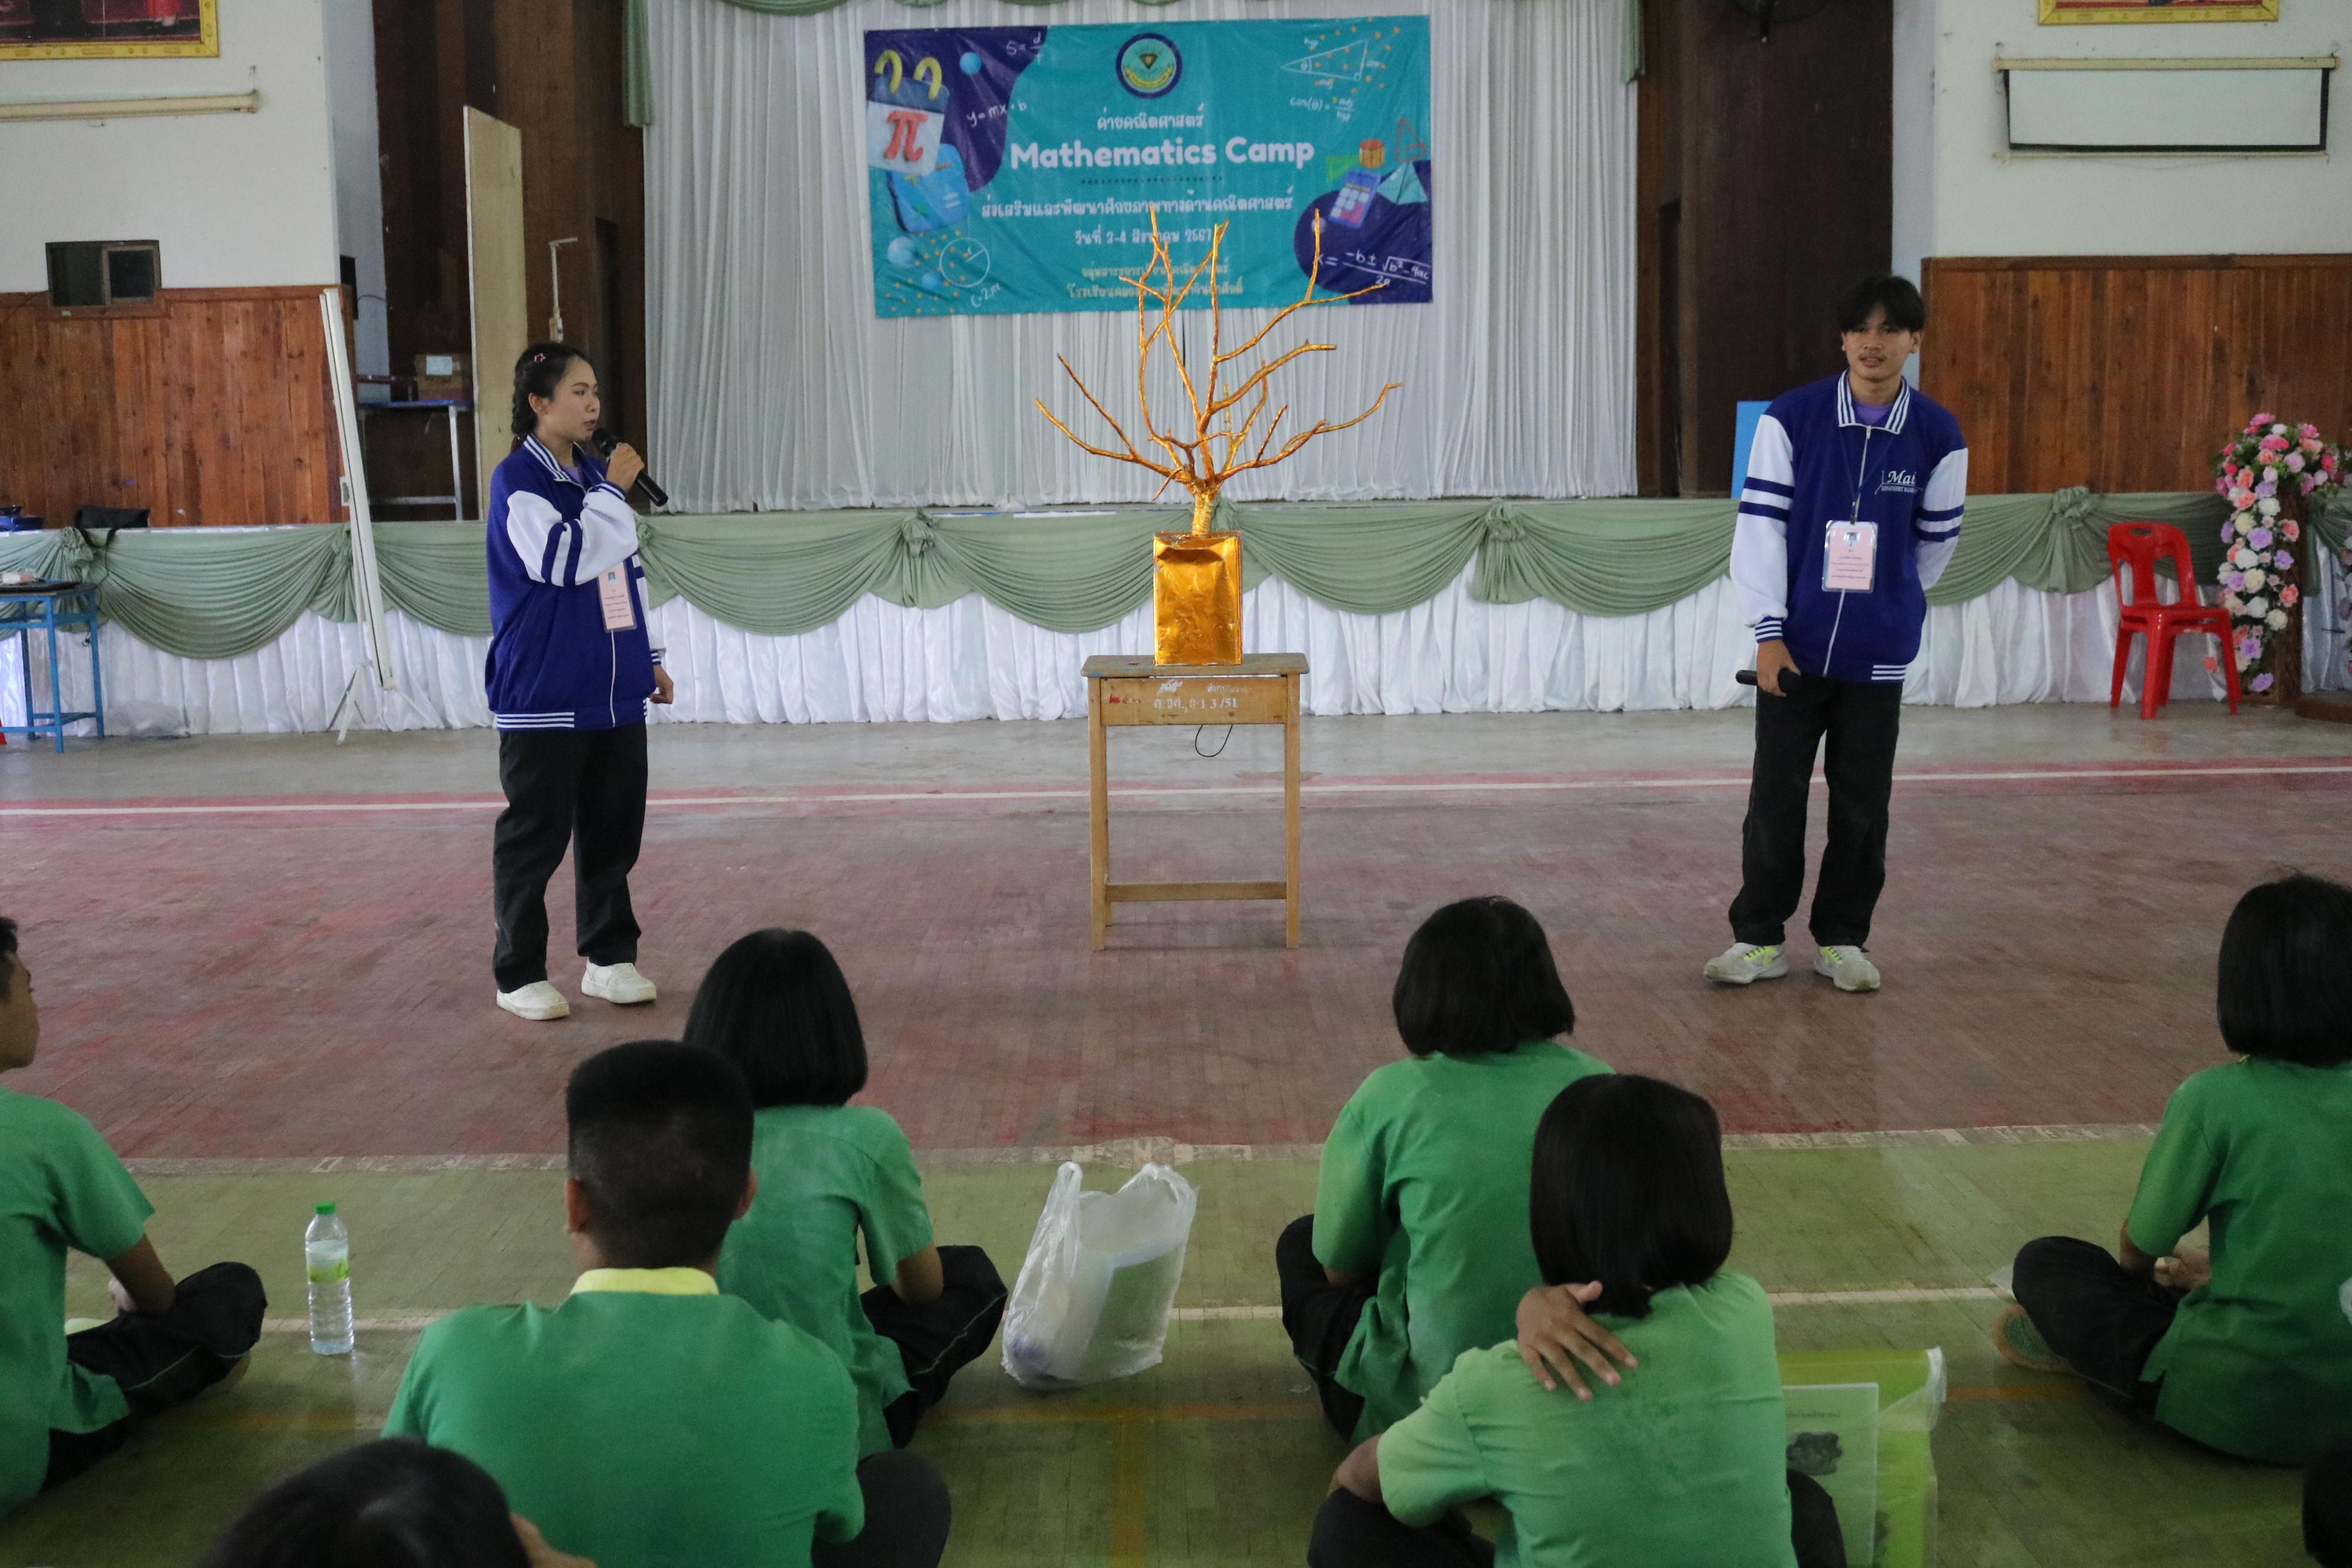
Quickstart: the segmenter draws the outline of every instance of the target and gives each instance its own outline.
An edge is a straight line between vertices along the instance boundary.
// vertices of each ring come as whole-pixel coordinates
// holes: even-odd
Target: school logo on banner
[[[877,315],[887,317],[1132,310],[1133,279],[1149,259],[1154,216],[1181,270],[1201,262],[1216,225],[1229,226],[1215,289],[1228,306],[1290,304],[1313,284],[1360,305],[1427,303],[1433,293],[1434,158],[1425,132],[1430,111],[1428,18],[1392,16],[1130,26],[1015,26],[872,30],[865,35],[864,135]],[[1204,277],[1189,303],[1205,310],[1211,291]]]
[[[1181,57],[1175,45],[1161,35],[1145,32],[1129,40],[1120,50],[1117,64],[1118,76],[1129,92],[1143,98],[1159,98],[1172,90],[1181,77]]]

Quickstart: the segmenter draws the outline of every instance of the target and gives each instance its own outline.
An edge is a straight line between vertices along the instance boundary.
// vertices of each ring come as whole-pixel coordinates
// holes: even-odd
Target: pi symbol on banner
[[[867,163],[871,166],[898,175],[919,178],[929,174],[937,167],[945,122],[945,115],[894,104],[868,100],[866,105]]]

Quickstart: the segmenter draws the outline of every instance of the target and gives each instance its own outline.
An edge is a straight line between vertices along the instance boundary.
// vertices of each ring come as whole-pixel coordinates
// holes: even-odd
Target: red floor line
[[[249,815],[406,813],[489,810],[505,805],[499,797],[470,796],[439,799],[320,799],[297,797],[73,805],[0,805],[0,817],[96,817]],[[1417,781],[1326,781],[1302,784],[1302,795],[1545,794],[1747,787],[1747,774],[1509,780],[1444,777]],[[2135,780],[2352,775],[2352,763],[2301,764],[2136,765],[1896,773],[1896,784],[2104,782]],[[656,809],[756,805],[826,805],[843,804],[956,804],[1031,800],[1084,800],[1087,791],[1072,786],[996,790],[949,790],[711,795],[655,795],[647,804]],[[1110,792],[1116,796],[1169,798],[1276,795],[1282,786],[1270,783],[1219,785],[1117,785]]]

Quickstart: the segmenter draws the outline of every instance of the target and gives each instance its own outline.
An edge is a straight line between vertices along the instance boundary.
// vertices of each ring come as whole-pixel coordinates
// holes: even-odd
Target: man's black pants
[[[159,1317],[124,1312],[105,1324],[67,1336],[68,1355],[72,1363],[112,1378],[123,1391],[131,1415],[91,1433],[73,1433],[51,1429],[45,1487],[54,1487],[84,1472],[122,1446],[132,1423],[193,1398],[227,1375],[257,1342],[268,1302],[257,1271],[242,1263],[224,1262],[201,1269],[178,1281],[173,1308]]]
[[[594,964],[635,962],[639,934],[626,880],[641,849],[647,779],[646,726],[641,722],[602,731],[508,731],[499,732],[499,777],[509,805],[498,819],[494,832],[495,973],[498,990],[507,993],[548,978],[545,889],[570,846],[573,854],[578,952]]]
[[[809,1554],[814,1568],[935,1568],[943,1554],[952,1522],[951,1500],[945,1483],[929,1461],[914,1454],[894,1449],[864,1457],[856,1469],[864,1501],[865,1523],[860,1535],[842,1543],[814,1542]]]
[[[2076,1238],[2049,1236],[2028,1242],[2017,1255],[2012,1273],[2011,1292],[2048,1345],[2089,1384],[2145,1416],[2153,1417],[2159,1385],[2141,1379],[2148,1357],[2173,1323],[2183,1293],[2126,1270],[2104,1247]]]
[[[1743,833],[1743,887],[1728,910],[1735,940],[1742,943],[1780,946],[1803,892],[1807,805],[1815,758],[1826,739],[1824,766],[1830,795],[1828,832],[1809,924],[1817,944],[1866,946],[1875,904],[1883,888],[1893,767],[1900,723],[1902,684],[1850,682],[1802,675],[1789,696],[1759,692],[1751,791]]]
[[[1496,1560],[1495,1543],[1476,1534],[1461,1512],[1452,1512],[1427,1528],[1409,1526],[1395,1520],[1385,1508],[1342,1489],[1328,1494],[1313,1525],[1307,1554],[1308,1568],[1490,1568]],[[1816,1480],[1792,1470],[1787,1473],[1791,1504],[1791,1539],[1798,1568],[1847,1568],[1847,1556],[1833,1501]]]
[[[903,1449],[912,1439],[921,1416],[943,1398],[955,1373],[984,1352],[994,1339],[1009,1296],[997,1268],[982,1248],[975,1246],[946,1245],[939,1247],[943,1279],[941,1295],[921,1306],[906,1302],[887,1284],[876,1286],[862,1296],[862,1308],[875,1331],[898,1346],[910,1388],[883,1412],[894,1444]]]

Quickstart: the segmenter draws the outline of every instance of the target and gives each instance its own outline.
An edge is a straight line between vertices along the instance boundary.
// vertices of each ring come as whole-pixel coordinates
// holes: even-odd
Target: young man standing
[[[1730,568],[1743,616],[1758,641],[1756,751],[1743,840],[1743,887],[1728,910],[1735,943],[1704,968],[1709,981],[1742,985],[1786,974],[1785,924],[1801,900],[1807,803],[1815,755],[1823,748],[1830,796],[1828,835],[1809,923],[1818,950],[1813,967],[1843,992],[1876,991],[1882,975],[1865,952],[1874,907],[1884,884],[1888,809],[1905,675],[1919,649],[1927,597],[1957,548],[1967,487],[1967,448],[1954,416],[1906,384],[1902,372],[1924,332],[1925,303],[1909,280],[1882,276],[1855,286],[1840,301],[1837,317],[1848,371],[1780,396],[1758,424],[1739,502]]]

